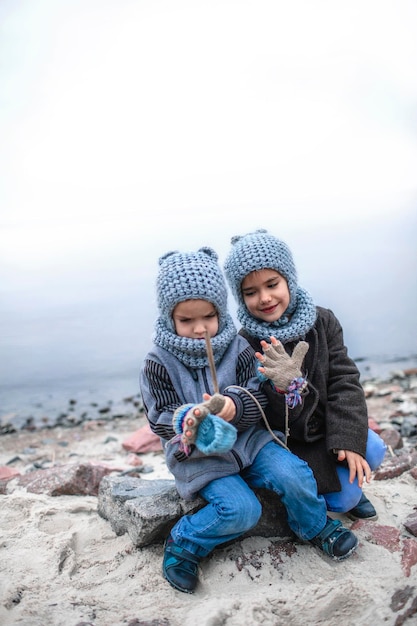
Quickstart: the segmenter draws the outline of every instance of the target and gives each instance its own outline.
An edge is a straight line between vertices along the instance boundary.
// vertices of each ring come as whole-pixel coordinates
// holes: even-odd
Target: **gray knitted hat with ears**
[[[223,330],[226,321],[227,311],[227,287],[220,267],[218,263],[218,255],[211,247],[202,247],[198,251],[181,253],[177,251],[168,252],[159,258],[159,270],[156,283],[157,293],[157,300],[161,319],[165,322],[167,327],[174,331],[174,325],[172,319],[173,310],[178,303],[192,299],[202,299],[211,303],[216,307],[219,317],[219,333]]]
[[[297,274],[291,251],[285,242],[268,233],[265,229],[260,229],[254,232],[241,236],[234,236],[231,240],[232,247],[225,261],[224,270],[232,293],[240,305],[245,306],[241,290],[241,284],[244,278],[251,272],[269,268],[277,271],[287,280],[290,296],[290,303],[286,313],[290,314],[295,310],[297,303]]]

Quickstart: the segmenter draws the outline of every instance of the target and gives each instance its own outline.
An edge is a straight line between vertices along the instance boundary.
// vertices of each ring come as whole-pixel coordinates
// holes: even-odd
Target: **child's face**
[[[287,282],[283,276],[273,269],[261,269],[263,270],[251,272],[243,279],[241,287],[244,302],[250,314],[254,317],[267,322],[272,322],[276,321],[281,317],[288,307],[290,302],[290,295]]]
[[[176,305],[173,312],[172,317],[176,333],[180,336],[196,339],[205,339],[205,331],[208,331],[210,337],[214,337],[217,333],[219,327],[218,314],[215,306],[211,303],[201,299],[183,301]]]

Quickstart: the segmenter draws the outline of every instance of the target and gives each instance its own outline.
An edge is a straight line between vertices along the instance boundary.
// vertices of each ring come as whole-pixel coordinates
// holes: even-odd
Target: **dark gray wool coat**
[[[317,319],[312,329],[303,337],[310,345],[303,364],[303,371],[308,381],[308,390],[301,405],[289,410],[289,433],[287,444],[290,449],[309,464],[315,474],[320,494],[340,491],[341,487],[336,470],[337,459],[333,449],[345,449],[358,453],[365,457],[368,429],[368,415],[364,392],[359,380],[360,376],[357,366],[349,356],[344,344],[342,327],[332,311],[321,307],[317,307]],[[285,397],[275,392],[267,381],[262,388],[268,397],[269,402],[265,412],[271,428],[285,432]],[[259,339],[248,335],[242,328],[239,332],[245,337],[256,351],[262,351]],[[284,344],[286,351],[291,354],[297,341]]]

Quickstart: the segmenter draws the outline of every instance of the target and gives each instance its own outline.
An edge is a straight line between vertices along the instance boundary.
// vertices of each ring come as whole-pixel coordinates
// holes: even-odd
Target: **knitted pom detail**
[[[246,235],[238,235],[232,236],[231,240],[231,244],[234,245],[243,238],[254,234],[261,234],[269,232],[265,229],[258,229],[253,232],[254,233],[249,233]]]
[[[210,257],[213,261],[217,262],[218,260],[218,255],[214,249],[208,246],[203,246],[196,252],[205,254]],[[172,250],[174,251],[169,251],[160,256],[159,261],[158,260],[159,265],[162,265],[165,260],[172,256],[176,254],[180,254],[181,253],[177,250]]]
[[[178,253],[178,251],[169,251],[160,257],[158,262],[160,266],[161,264],[168,258],[173,255]]]
[[[280,393],[285,393],[285,401],[289,408],[295,408],[298,404],[302,404],[303,399],[301,393],[306,389],[307,385],[307,381],[304,377],[299,377],[292,380],[288,387],[286,391],[275,389]]]
[[[197,251],[203,253],[210,257],[213,261],[218,261],[218,255],[215,251],[215,250],[210,247],[206,246],[203,246]]]
[[[170,440],[170,444],[174,444],[178,443],[179,445],[179,450],[185,454],[186,456],[190,455],[192,450],[191,446],[186,443],[183,439],[183,435],[179,434],[177,434]]]

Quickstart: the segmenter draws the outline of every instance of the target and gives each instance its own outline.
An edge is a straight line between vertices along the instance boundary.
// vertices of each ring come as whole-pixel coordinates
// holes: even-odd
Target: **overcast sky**
[[[314,0],[188,0],[2,0],[0,7],[0,217],[2,254],[8,264],[29,256],[34,262],[87,247],[111,245],[112,240],[136,237],[153,242],[157,252],[165,250],[174,236],[182,243],[193,233],[197,243],[215,243],[220,229],[227,242],[230,234],[277,223],[328,223],[337,219],[361,219],[416,206],[417,138],[417,4],[410,0]]]
[[[229,248],[231,236],[262,227],[287,241],[294,252],[301,285],[310,290],[316,302],[335,310],[341,320],[352,356],[415,353],[417,196],[417,2],[409,0],[0,0],[0,287],[1,381],[17,388],[42,381],[48,389],[53,378],[86,386],[92,373],[131,371],[136,386],[136,364],[150,344],[156,309],[154,282],[158,257],[169,250],[195,250],[201,245],[213,245],[222,261]]]

